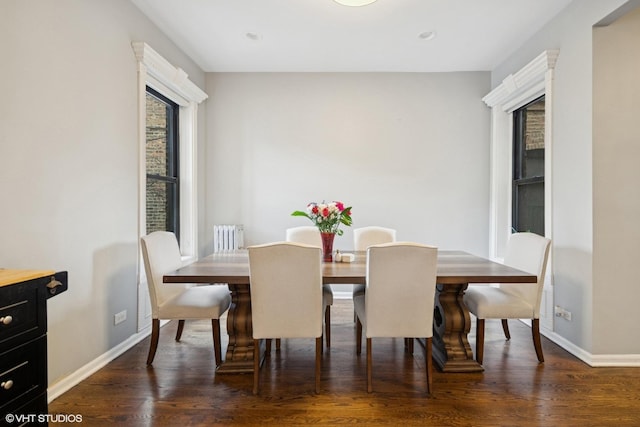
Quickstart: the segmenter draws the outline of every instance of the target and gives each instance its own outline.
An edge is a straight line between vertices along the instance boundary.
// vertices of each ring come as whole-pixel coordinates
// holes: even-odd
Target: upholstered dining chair
[[[354,243],[354,251],[366,251],[368,246],[394,242],[396,241],[396,230],[394,229],[377,226],[369,226],[365,227],[357,228],[353,229]],[[365,285],[360,285],[353,285],[352,298],[364,293],[365,289]],[[355,320],[355,312],[354,314],[354,322]]]
[[[322,247],[320,233],[317,227],[313,226],[299,226],[286,229],[286,241],[289,242],[301,243],[315,246]],[[333,292],[331,286],[328,284],[323,286],[324,319],[325,325],[325,331],[324,336],[326,346],[330,348],[331,342],[331,307],[333,304]],[[280,340],[276,339],[276,348],[279,348],[280,344]]]
[[[320,247],[290,242],[279,242],[249,247],[250,289],[254,346],[254,373],[253,394],[259,393],[260,362],[260,340],[278,338],[316,338],[315,353],[315,392],[319,393],[320,379],[322,339],[322,312],[323,308],[322,295],[322,251]]]
[[[152,330],[151,341],[146,365],[152,365],[158,345],[161,319],[179,319],[175,340],[179,342],[184,327],[185,319],[211,319],[213,332],[214,349],[216,366],[222,364],[220,328],[219,320],[229,307],[231,302],[230,292],[226,285],[211,285],[175,284],[163,283],[163,274],[182,267],[181,252],[175,235],[171,232],[155,231],[141,238],[142,251],[152,309]]]
[[[476,333],[476,359],[478,363],[483,364],[485,319],[501,319],[504,333],[507,340],[511,339],[507,319],[531,319],[531,326],[533,342],[537,357],[540,363],[544,361],[539,328],[540,306],[550,245],[550,239],[528,232],[511,234],[507,247],[504,264],[537,276],[537,283],[500,284],[496,287],[485,285],[472,285],[466,290],[464,301],[470,312],[477,318]]]
[[[361,344],[363,329],[366,338],[367,348],[367,390],[372,393],[372,338],[383,337],[402,337],[425,338],[426,386],[427,395],[431,393],[432,385],[432,350],[433,318],[437,264],[437,248],[409,242],[399,242],[370,246],[367,251],[366,292],[357,296],[354,300],[356,315],[356,348],[357,354],[361,354]]]
[[[369,246],[395,242],[396,238],[396,230],[394,229],[377,226],[368,226],[366,227],[356,228],[353,230],[354,242],[354,249],[357,251],[365,251]]]

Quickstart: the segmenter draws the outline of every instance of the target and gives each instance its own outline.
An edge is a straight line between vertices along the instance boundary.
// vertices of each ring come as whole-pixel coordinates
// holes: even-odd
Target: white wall
[[[557,318],[553,329],[557,334],[592,354],[605,354],[640,353],[640,343],[625,343],[625,338],[633,326],[604,331],[600,328],[594,329],[594,321],[600,320],[599,312],[606,312],[611,318],[608,323],[622,325],[627,321],[626,314],[619,311],[606,300],[594,297],[594,292],[602,286],[611,286],[594,281],[594,246],[600,244],[594,237],[594,192],[592,116],[593,108],[592,94],[593,78],[592,73],[593,26],[626,2],[622,0],[604,2],[596,0],[584,0],[573,2],[529,41],[492,72],[492,86],[498,85],[506,75],[517,70],[546,49],[560,49],[554,81],[553,154],[553,250],[554,302],[572,312],[572,322]],[[626,298],[637,300],[640,295],[640,287],[627,292]],[[594,343],[603,341],[605,332],[608,336],[606,348]],[[606,191],[614,192],[619,189],[615,186],[608,186]]]
[[[82,367],[136,333],[136,289],[138,262],[138,184],[139,168],[137,130],[137,66],[131,45],[134,40],[145,41],[174,64],[183,68],[194,82],[203,88],[204,74],[127,0],[3,0],[0,4],[0,50],[2,54],[0,85],[3,101],[0,105],[0,192],[3,202],[0,211],[0,267],[15,268],[69,270],[69,291],[49,300],[49,374],[50,384]],[[125,309],[128,313],[127,321],[113,326],[113,314]]]
[[[607,353],[612,347],[623,353],[640,353],[640,346],[636,339],[623,339],[626,333],[630,337],[637,336],[637,326],[640,322],[640,312],[637,308],[640,279],[637,274],[640,257],[640,200],[638,188],[640,184],[640,138],[638,134],[638,121],[640,117],[640,27],[640,7],[607,26],[594,29],[594,74],[593,149],[594,231],[594,353]]]
[[[207,230],[217,223],[244,223],[248,245],[283,239],[286,227],[311,224],[307,219],[289,216],[295,210],[305,208],[307,202],[338,199],[353,207],[353,227],[379,225],[397,228],[399,240],[413,240],[448,248],[462,249],[481,255],[487,255],[488,227],[489,110],[480,100],[489,90],[489,72],[432,74],[410,73],[208,73],[206,87],[209,97],[207,110]],[[353,249],[351,229],[345,229],[345,235],[336,239],[335,248]]]

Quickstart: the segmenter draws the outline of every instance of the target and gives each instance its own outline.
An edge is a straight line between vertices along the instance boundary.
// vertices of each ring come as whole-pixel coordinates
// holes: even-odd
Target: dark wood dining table
[[[464,293],[470,283],[536,283],[536,276],[481,257],[460,251],[439,250],[438,257],[433,332],[433,357],[436,364],[443,372],[480,372],[484,368],[475,361],[468,337],[471,325],[470,313],[462,300]],[[253,372],[253,345],[251,315],[249,262],[247,250],[213,254],[165,275],[162,280],[166,283],[226,283],[231,293],[232,302],[227,317],[228,345],[224,362],[218,368],[217,373],[244,373]],[[323,264],[323,284],[365,284],[366,256],[365,252],[356,252],[354,261],[350,263],[327,262]]]

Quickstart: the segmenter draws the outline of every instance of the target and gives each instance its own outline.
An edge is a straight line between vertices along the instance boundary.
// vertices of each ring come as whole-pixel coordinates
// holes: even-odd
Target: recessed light
[[[248,39],[256,41],[260,39],[260,38],[259,34],[251,32],[247,32],[245,35]]]
[[[353,6],[351,7],[364,6],[370,4],[376,1],[377,0],[333,0],[337,3],[346,6]]]
[[[423,40],[431,40],[435,38],[436,36],[436,32],[434,31],[426,31],[419,34],[418,37],[419,38]]]

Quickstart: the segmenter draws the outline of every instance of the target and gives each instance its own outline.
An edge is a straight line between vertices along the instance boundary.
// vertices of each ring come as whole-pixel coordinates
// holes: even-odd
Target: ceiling
[[[329,0],[130,0],[206,72],[418,72],[485,71],[492,70],[571,2],[571,0],[379,0],[367,6],[359,7],[343,6]],[[426,32],[436,32],[436,36],[430,40],[419,36]]]

